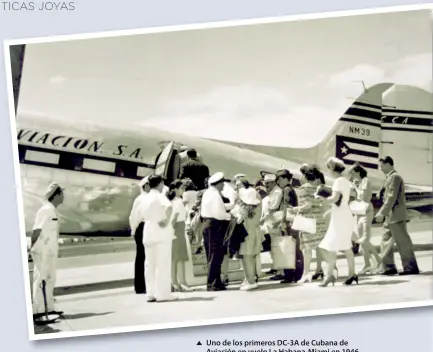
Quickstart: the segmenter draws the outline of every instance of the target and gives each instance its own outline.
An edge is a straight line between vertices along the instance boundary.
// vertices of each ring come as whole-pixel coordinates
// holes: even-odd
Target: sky
[[[367,87],[382,82],[410,84],[432,91],[432,23],[429,10],[384,14],[379,14],[210,29],[195,30],[29,45],[27,49],[18,113],[44,114],[69,121],[92,121],[99,123],[126,126],[136,129],[149,127],[203,137],[244,143],[288,147],[307,147],[319,144],[353,100],[363,92],[362,80]]]

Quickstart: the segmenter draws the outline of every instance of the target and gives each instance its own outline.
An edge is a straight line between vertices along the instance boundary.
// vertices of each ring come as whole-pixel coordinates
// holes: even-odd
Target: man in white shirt
[[[40,208],[36,214],[31,241],[31,245],[30,250],[34,265],[33,280],[33,316],[35,320],[41,319],[46,314],[61,314],[64,312],[56,312],[54,308],[54,291],[59,247],[58,243],[59,235],[59,222],[57,208],[64,200],[63,189],[56,183],[51,183],[45,193],[45,199],[48,201]]]
[[[224,248],[224,237],[226,233],[231,216],[226,210],[221,194],[224,186],[224,174],[219,172],[209,177],[209,187],[204,193],[201,202],[201,216],[203,220],[203,230],[204,242],[208,265],[207,291],[219,291],[227,289],[221,280],[221,267],[225,253]]]
[[[141,180],[139,184],[141,193],[134,201],[132,209],[130,215],[129,220],[131,231],[131,235],[134,237],[136,245],[135,270],[134,271],[134,287],[136,294],[146,294],[146,285],[144,275],[145,251],[143,243],[143,234],[144,222],[142,217],[139,211],[141,201],[147,196],[150,191],[149,181],[149,177],[146,177]]]
[[[228,199],[230,203],[226,203],[225,206],[226,210],[228,211],[232,210],[234,206],[237,199],[237,193],[236,191],[229,180],[224,180],[223,187],[222,191],[221,192],[222,196]]]
[[[148,180],[150,189],[149,193],[139,202],[139,211],[144,222],[143,241],[146,253],[145,264],[145,275],[147,295],[148,302],[172,301],[178,298],[171,295],[171,272],[172,242],[174,238],[174,230],[170,223],[172,211],[172,204],[162,192],[164,186],[162,177],[158,175],[151,175]]]

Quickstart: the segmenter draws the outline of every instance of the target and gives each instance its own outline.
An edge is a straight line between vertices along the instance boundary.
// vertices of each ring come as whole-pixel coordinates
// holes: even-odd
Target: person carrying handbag
[[[349,175],[352,180],[352,186],[356,193],[356,200],[352,201],[349,205],[354,216],[355,220],[355,231],[358,238],[356,242],[362,246],[364,255],[364,268],[357,275],[363,275],[374,272],[378,267],[381,261],[381,257],[374,246],[371,242],[372,226],[374,215],[374,210],[371,201],[373,193],[370,181],[367,176],[367,172],[360,164],[356,163],[349,170]],[[372,266],[371,259],[376,260]]]
[[[299,205],[293,208],[291,214],[293,218],[292,228],[299,228],[300,234],[300,246],[303,254],[304,262],[304,268],[302,277],[299,281],[303,283],[323,278],[323,272],[322,267],[323,255],[322,251],[318,248],[319,243],[323,240],[327,227],[327,222],[324,216],[327,209],[324,203],[320,198],[316,198],[314,195],[318,186],[322,184],[322,178],[318,169],[311,165],[303,165],[300,170],[301,172],[301,185],[297,190]],[[310,275],[313,250],[316,251],[316,258],[317,262],[315,274]]]
[[[300,245],[300,232],[292,228],[291,221],[288,221],[286,215],[288,210],[292,209],[298,205],[298,197],[292,185],[293,174],[289,171],[285,169],[281,169],[276,172],[277,182],[278,186],[282,189],[283,195],[279,209],[283,214],[282,220],[280,225],[282,236],[292,236],[295,241],[296,247],[295,252],[296,256],[295,261],[295,268],[291,269],[285,268],[283,278],[281,281],[282,284],[298,282],[302,277],[304,270],[304,257]]]
[[[240,285],[240,290],[247,291],[255,289],[258,287],[256,280],[258,274],[256,266],[256,257],[260,255],[261,249],[261,242],[262,237],[259,225],[262,209],[261,200],[256,190],[252,187],[248,187],[239,189],[239,197],[234,208],[231,213],[236,220],[236,223],[243,226],[247,234],[244,240],[240,245],[239,254],[242,258],[242,264],[245,275],[245,281]]]

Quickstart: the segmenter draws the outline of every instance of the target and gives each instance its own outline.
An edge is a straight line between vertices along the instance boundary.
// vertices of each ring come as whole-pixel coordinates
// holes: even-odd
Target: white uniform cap
[[[214,174],[209,178],[208,183],[210,185],[216,184],[224,179],[224,174],[222,172],[218,172]]]
[[[59,190],[63,190],[64,189],[60,187],[60,185],[55,182],[52,182],[48,187],[44,195],[45,198],[48,199],[57,191]]]
[[[149,182],[149,176],[144,177],[141,181],[140,179],[139,185],[141,188]]]
[[[246,178],[246,175],[241,173],[242,174],[236,174],[233,178],[236,180],[242,178]]]
[[[266,174],[264,178],[264,182],[272,182],[276,181],[276,175],[274,174]]]

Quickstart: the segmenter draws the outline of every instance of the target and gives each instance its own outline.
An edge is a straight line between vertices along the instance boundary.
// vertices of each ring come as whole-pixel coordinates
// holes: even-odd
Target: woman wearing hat
[[[236,219],[238,224],[243,224],[244,227],[247,233],[245,240],[241,243],[239,253],[242,257],[242,262],[245,276],[245,280],[241,285],[240,289],[245,291],[256,289],[258,286],[256,280],[258,275],[256,267],[256,257],[260,255],[262,247],[263,236],[260,230],[259,225],[262,210],[260,197],[256,190],[252,187],[248,187],[239,189],[239,198],[234,208],[231,212]]]
[[[262,196],[259,189],[256,188],[257,184],[257,182],[255,186],[251,185],[247,178],[245,174],[239,174],[234,176],[234,179],[236,183],[236,189],[238,193],[238,195],[241,189],[249,188],[250,187],[254,188],[257,193],[262,206],[263,202],[262,201],[265,196]],[[260,255],[257,255],[255,259],[256,265],[256,281],[264,276],[264,274],[262,271],[262,266],[261,259]],[[263,250],[263,243],[266,239],[266,237],[265,236],[261,236],[260,252],[264,251]],[[259,233],[262,233],[261,229]]]

